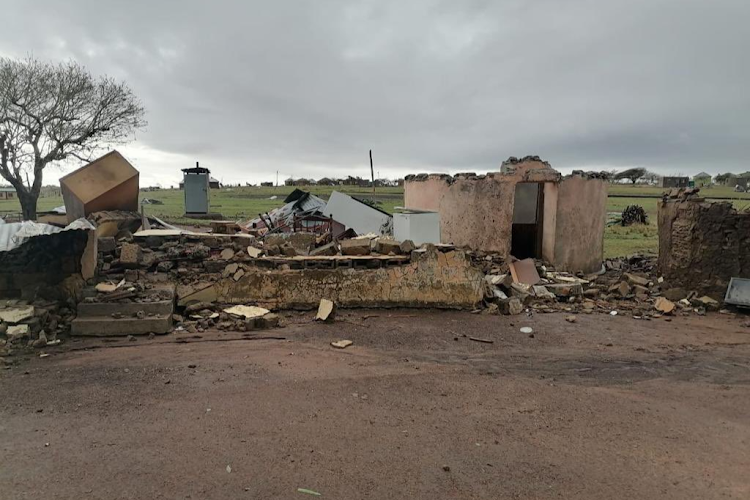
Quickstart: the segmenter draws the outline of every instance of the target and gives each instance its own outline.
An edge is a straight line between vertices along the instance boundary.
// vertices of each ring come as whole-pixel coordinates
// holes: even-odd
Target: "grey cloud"
[[[750,70],[744,52],[750,44],[750,34],[743,24],[750,14],[750,3],[743,0],[628,0],[603,2],[586,0],[430,1],[203,2],[105,2],[37,0],[34,4],[15,0],[8,9],[17,21],[0,34],[0,52],[21,55],[31,51],[43,58],[75,57],[93,70],[126,79],[142,97],[149,111],[149,128],[138,140],[154,149],[226,166],[225,177],[239,181],[269,168],[298,176],[340,175],[365,163],[368,148],[373,148],[381,169],[393,177],[417,170],[484,170],[496,168],[508,155],[539,154],[561,168],[640,165],[663,172],[747,170],[746,155],[750,131],[748,123]]]

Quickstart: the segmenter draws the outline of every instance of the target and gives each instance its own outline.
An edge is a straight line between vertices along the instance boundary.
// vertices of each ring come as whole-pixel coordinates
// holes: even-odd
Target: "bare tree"
[[[646,168],[630,168],[632,169],[625,170],[616,174],[615,179],[618,180],[625,179],[629,179],[634,184],[647,173]]]
[[[107,77],[94,78],[84,67],[75,62],[56,64],[41,62],[30,57],[23,60],[0,58],[0,175],[16,189],[24,220],[36,219],[37,202],[42,184],[44,168],[49,164],[73,158],[88,162],[101,147],[127,142],[137,130],[146,126],[144,107],[127,85]]]

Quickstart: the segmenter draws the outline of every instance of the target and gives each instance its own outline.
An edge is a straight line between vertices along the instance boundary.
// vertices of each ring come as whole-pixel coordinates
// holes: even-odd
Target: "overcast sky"
[[[199,161],[225,182],[257,182],[289,177],[369,176],[368,149],[373,148],[376,172],[391,178],[424,171],[444,172],[497,170],[506,157],[538,154],[562,171],[643,166],[663,174],[750,170],[750,55],[750,0],[469,0],[347,1],[67,0],[0,0],[6,20],[0,33],[0,54],[54,60],[74,58],[95,73],[126,80],[145,103],[149,125],[130,146],[121,149],[141,172],[142,184],[176,184],[183,169]],[[53,183],[62,172],[51,169],[44,182]]]

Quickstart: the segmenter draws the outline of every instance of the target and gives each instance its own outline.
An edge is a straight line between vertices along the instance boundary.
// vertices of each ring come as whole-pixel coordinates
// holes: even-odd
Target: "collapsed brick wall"
[[[750,213],[738,213],[729,202],[706,202],[699,198],[670,200],[660,202],[658,208],[659,246],[658,269],[671,286],[678,286],[704,294],[722,300],[731,277],[750,278]]]

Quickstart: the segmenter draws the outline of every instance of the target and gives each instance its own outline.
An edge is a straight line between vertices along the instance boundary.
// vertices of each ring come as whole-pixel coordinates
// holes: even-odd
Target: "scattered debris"
[[[514,282],[533,286],[539,283],[541,279],[538,273],[533,259],[524,259],[509,263],[508,265]]]
[[[675,310],[676,304],[668,299],[664,297],[658,297],[654,304],[654,308],[664,314],[671,314]]]
[[[0,321],[7,323],[19,323],[34,316],[34,306],[24,306],[22,307],[12,307],[0,309]]]
[[[297,492],[315,496],[321,496],[321,493],[320,493],[316,491],[304,488],[299,488],[298,487]]]
[[[469,337],[468,336],[469,340],[481,343],[493,344],[494,342],[494,340],[485,339],[473,337]]]
[[[344,349],[347,347],[351,346],[354,342],[350,340],[338,340],[340,341],[335,341],[331,342],[331,346],[332,346],[339,349]]]
[[[577,319],[575,315],[566,315],[565,318],[566,321],[570,323],[574,323],[578,320]]]
[[[253,318],[257,318],[262,317],[270,313],[269,310],[261,307],[253,306],[238,305],[228,308],[224,309],[224,312],[234,315],[243,317],[247,319]]]
[[[317,313],[315,319],[317,321],[331,322],[335,319],[336,311],[336,305],[333,301],[326,299],[321,299]]]
[[[525,334],[529,334],[533,333],[533,329],[530,327],[521,327],[520,330],[520,332]]]

